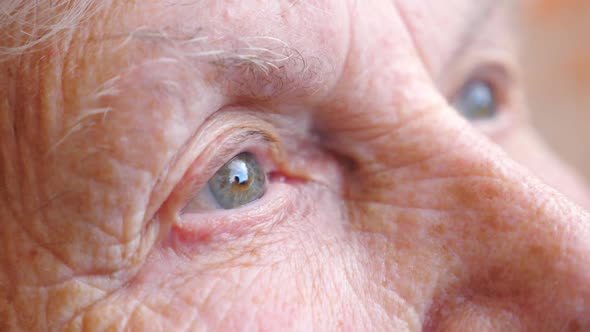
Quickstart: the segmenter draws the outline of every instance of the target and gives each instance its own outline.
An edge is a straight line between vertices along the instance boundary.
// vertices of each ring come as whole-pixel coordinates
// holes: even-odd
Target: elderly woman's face
[[[527,124],[507,11],[496,1],[334,0],[230,1],[203,0],[177,4],[169,1],[114,1],[70,34],[60,33],[33,50],[0,63],[0,221],[0,330],[98,330],[177,331],[210,330],[347,330],[351,331],[418,330],[499,331],[584,330],[590,328],[590,219],[586,213],[531,174],[535,174],[584,205],[585,194],[575,178],[538,144]],[[491,142],[502,144],[508,156]],[[533,171],[517,165],[509,155]]]

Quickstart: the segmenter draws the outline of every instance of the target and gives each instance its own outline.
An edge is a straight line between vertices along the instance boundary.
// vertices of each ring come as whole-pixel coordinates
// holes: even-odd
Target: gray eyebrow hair
[[[69,124],[65,132],[51,147],[47,153],[53,152],[71,135],[86,128],[97,121],[104,121],[113,109],[110,105],[104,103],[103,100],[120,95],[125,89],[124,82],[130,73],[140,70],[151,71],[146,68],[152,66],[169,65],[182,66],[190,71],[203,64],[211,65],[214,69],[213,81],[220,82],[221,86],[232,93],[232,97],[256,100],[268,100],[278,96],[285,96],[293,94],[311,95],[321,88],[321,77],[317,74],[323,63],[316,58],[305,56],[294,47],[277,37],[265,35],[234,37],[223,35],[206,34],[201,27],[192,28],[188,31],[170,27],[155,27],[144,26],[128,31],[117,32],[92,38],[87,41],[94,44],[110,42],[110,52],[117,52],[124,49],[139,50],[144,46],[157,50],[157,55],[130,62],[115,75],[102,81],[83,101],[90,105],[79,110],[80,114]],[[158,81],[170,91],[178,91],[184,89],[175,79]]]
[[[41,0],[0,0],[0,63],[5,57],[17,56],[37,47],[42,47],[45,42],[57,37],[62,33],[75,30],[84,22],[88,20],[109,4],[112,0],[87,0],[65,1]]]
[[[285,63],[300,54],[279,38],[268,36],[251,36],[232,39],[221,37],[213,37],[205,35],[187,34],[143,27],[141,27],[130,33],[110,37],[115,38],[126,37],[120,47],[124,46],[132,41],[154,41],[160,43],[161,47],[166,48],[170,51],[172,56],[189,60],[200,60],[211,61],[228,66],[253,66],[265,73],[269,73],[273,69],[277,70]]]
[[[123,47],[132,42],[151,43],[165,53],[163,60],[180,63],[193,67],[197,64],[207,63],[215,67],[220,74],[231,86],[233,90],[249,97],[260,97],[265,99],[289,92],[295,87],[303,87],[307,91],[320,84],[316,73],[321,64],[316,58],[305,56],[293,46],[279,38],[267,35],[247,36],[238,37],[218,36],[203,34],[200,29],[188,32],[140,27],[136,31],[109,37],[115,39],[124,39],[119,47]],[[304,81],[306,86],[296,85],[297,81]]]

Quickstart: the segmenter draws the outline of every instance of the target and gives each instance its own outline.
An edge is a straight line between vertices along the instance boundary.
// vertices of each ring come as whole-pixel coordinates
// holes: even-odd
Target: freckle
[[[582,329],[581,324],[576,320],[575,319],[570,322],[567,330],[570,331],[575,331],[575,332],[583,330]]]
[[[436,225],[431,228],[431,235],[436,236],[441,236],[445,234],[446,232],[446,228],[444,224],[441,223]]]
[[[481,222],[484,226],[485,225],[489,226],[491,230],[498,232],[509,232],[514,230],[518,226],[514,223],[511,223],[510,219],[505,219],[497,214],[491,214],[482,217]]]
[[[537,245],[530,245],[528,248],[528,253],[527,257],[532,258],[530,259],[537,257],[541,257],[545,256],[546,250],[544,247]]]
[[[38,255],[38,251],[34,249],[33,249],[29,252],[29,256],[32,258],[36,258]]]
[[[499,266],[495,266],[491,268],[490,269],[488,273],[488,278],[491,280],[502,280],[502,279],[506,273],[505,270],[505,268]]]

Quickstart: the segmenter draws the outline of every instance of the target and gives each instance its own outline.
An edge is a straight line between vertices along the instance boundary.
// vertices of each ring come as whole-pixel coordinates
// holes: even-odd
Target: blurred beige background
[[[534,124],[539,128],[548,144],[561,155],[564,160],[575,166],[586,179],[590,183],[590,115],[590,0],[538,0],[526,4],[521,22],[524,29],[522,55],[526,86]]]

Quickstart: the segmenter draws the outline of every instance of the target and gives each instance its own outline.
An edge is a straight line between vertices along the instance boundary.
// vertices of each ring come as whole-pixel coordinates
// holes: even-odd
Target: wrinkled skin
[[[518,75],[514,35],[504,9],[495,9],[483,20],[481,3],[472,1],[354,0],[249,1],[195,1],[181,6],[164,1],[116,2],[66,38],[59,38],[48,47],[2,63],[0,136],[2,153],[0,201],[0,326],[2,331],[118,331],[271,330],[420,331],[573,331],[590,329],[590,217],[576,203],[587,204],[585,193],[574,175],[542,147],[528,123]],[[211,177],[228,159],[248,148],[256,153],[273,175],[264,198],[234,210],[184,209]],[[476,67],[492,62],[507,73],[505,112],[509,115],[509,125],[473,125],[462,119],[447,101]],[[292,56],[265,72],[260,66],[202,54],[211,50],[240,51],[248,42],[257,47],[276,48]],[[481,19],[470,43],[465,48],[465,30]],[[260,130],[274,142],[242,134]],[[166,30],[172,42],[149,32]],[[135,38],[120,37],[136,30]]]

